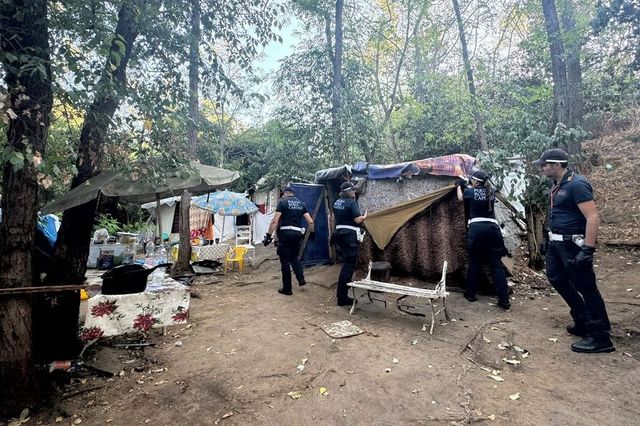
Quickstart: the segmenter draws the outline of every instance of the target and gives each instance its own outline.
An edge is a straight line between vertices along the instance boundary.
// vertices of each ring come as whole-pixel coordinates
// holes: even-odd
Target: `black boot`
[[[286,291],[284,288],[280,288],[276,291],[278,291],[278,293],[285,295],[293,295],[292,291],[290,290]]]
[[[343,306],[352,305],[353,303],[353,299],[347,296],[343,299],[339,299],[337,303],[338,306]]]
[[[609,337],[597,338],[589,337],[585,338],[572,344],[571,347],[572,351],[582,353],[606,353],[615,351],[615,347]]]
[[[505,310],[506,311],[510,310],[511,306],[510,302],[507,298],[507,300],[500,300],[498,301],[497,306]]]
[[[474,302],[478,300],[476,296],[475,295],[467,294],[469,293],[464,293],[464,298],[470,302]]]
[[[299,286],[301,287],[306,285],[307,284],[306,281],[301,281],[303,282],[299,282]]]
[[[586,337],[586,331],[584,327],[582,326],[575,325],[573,326],[567,326],[566,328],[568,333],[575,336],[582,337]]]

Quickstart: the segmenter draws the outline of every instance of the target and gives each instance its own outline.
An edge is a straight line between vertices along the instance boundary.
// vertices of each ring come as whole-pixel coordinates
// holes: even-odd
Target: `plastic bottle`
[[[151,257],[155,250],[155,243],[154,245],[153,241],[150,240],[146,243],[145,248],[145,253],[146,257]]]
[[[134,253],[133,249],[131,245],[127,245],[124,250],[122,254],[122,264],[129,264],[133,263],[134,257]]]

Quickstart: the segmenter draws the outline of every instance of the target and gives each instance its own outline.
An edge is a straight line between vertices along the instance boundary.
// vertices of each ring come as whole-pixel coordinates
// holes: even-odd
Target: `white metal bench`
[[[431,310],[431,321],[430,334],[432,334],[436,315],[443,311],[447,321],[451,321],[446,307],[445,300],[449,293],[446,290],[446,281],[447,263],[446,260],[443,264],[442,276],[440,280],[436,285],[434,289],[426,289],[371,280],[371,276],[372,262],[369,263],[369,268],[367,276],[363,279],[358,281],[350,282],[346,285],[352,287],[353,297],[353,304],[349,314],[353,314],[356,304],[356,296],[355,289],[359,288],[367,291],[367,295],[370,301],[373,302],[370,292],[378,292],[398,294],[402,296],[395,302],[400,310],[402,306],[406,307],[415,308],[414,306],[404,305],[399,302],[404,298],[409,296],[428,299]],[[442,308],[436,312],[433,302],[434,300],[442,299]],[[383,301],[386,305],[386,301]]]

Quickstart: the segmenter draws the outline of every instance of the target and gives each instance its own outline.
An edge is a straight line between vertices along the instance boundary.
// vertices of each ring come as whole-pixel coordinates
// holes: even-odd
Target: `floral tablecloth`
[[[141,293],[118,295],[95,295],[88,300],[87,312],[84,325],[80,332],[81,339],[85,341],[93,340],[105,336],[114,336],[139,331],[145,332],[154,327],[162,327],[186,323],[189,315],[190,288],[168,277],[165,277],[162,285],[153,286],[150,279],[146,291]]]

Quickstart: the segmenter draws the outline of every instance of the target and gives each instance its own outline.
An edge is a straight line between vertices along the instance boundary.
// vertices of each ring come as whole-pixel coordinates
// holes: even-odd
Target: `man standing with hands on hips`
[[[303,217],[308,224],[310,231],[310,239],[313,239],[314,223],[304,203],[295,197],[294,189],[290,186],[283,188],[283,195],[277,205],[273,220],[271,221],[268,232],[263,240],[263,245],[267,247],[272,240],[272,233],[277,230],[277,253],[280,259],[283,285],[277,292],[284,295],[293,295],[292,288],[291,268],[292,268],[300,287],[305,285],[304,271],[301,262],[298,257],[305,230],[300,227]]]
[[[592,187],[586,179],[568,168],[568,155],[564,150],[555,148],[545,151],[533,165],[538,166],[542,174],[552,179],[553,183],[550,191],[548,248],[546,252],[546,270],[549,281],[570,307],[570,312],[575,324],[566,328],[569,333],[584,338],[572,344],[571,349],[576,352],[589,353],[613,352],[615,348],[610,338],[610,324],[603,299],[597,287],[595,274],[593,268],[593,261],[600,221],[593,195]]]

